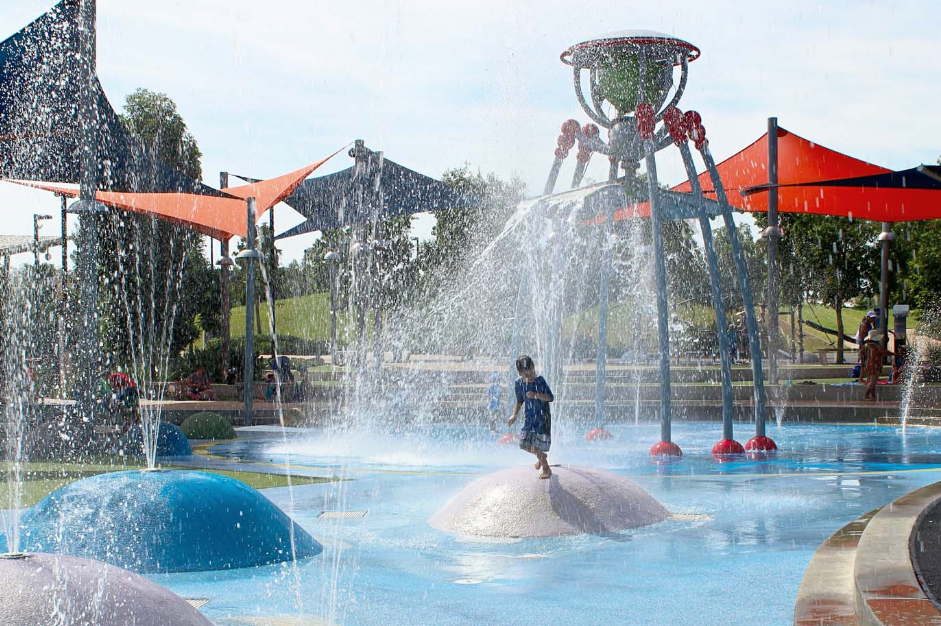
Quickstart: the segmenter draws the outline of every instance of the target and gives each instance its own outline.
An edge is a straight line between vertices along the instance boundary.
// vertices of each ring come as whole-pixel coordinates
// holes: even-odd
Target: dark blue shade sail
[[[0,43],[0,178],[55,182],[77,183],[81,180],[80,65],[78,61],[77,2],[63,1],[18,32]],[[99,189],[126,192],[181,192],[220,196],[225,195],[159,162],[124,129],[96,78],[92,87],[97,106],[99,138],[97,153]]]
[[[772,187],[849,187],[879,189],[912,189],[941,191],[941,166],[933,165],[922,165],[909,169],[849,178],[777,185]],[[748,187],[741,190],[742,195],[749,195],[769,189],[773,185],[759,185],[752,187]]]
[[[375,158],[374,152],[358,173],[355,166],[330,175],[306,180],[284,202],[302,214],[308,220],[275,237],[279,239],[316,231],[322,231],[367,222],[374,218],[384,220],[413,214],[467,206],[480,200],[473,194],[464,192],[452,186],[404,167],[388,159]]]

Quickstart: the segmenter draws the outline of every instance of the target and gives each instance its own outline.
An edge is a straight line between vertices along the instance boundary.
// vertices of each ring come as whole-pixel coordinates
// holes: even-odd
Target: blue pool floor
[[[673,438],[686,452],[681,462],[656,465],[645,454],[660,432],[657,424],[614,427],[615,441],[589,445],[576,433],[558,433],[550,462],[594,466],[632,478],[678,517],[654,526],[611,535],[513,540],[485,540],[453,536],[431,528],[426,521],[451,497],[482,474],[530,462],[530,456],[512,447],[499,448],[485,429],[447,429],[411,434],[344,435],[316,430],[215,445],[213,454],[277,465],[288,459],[297,472],[331,475],[348,480],[264,491],[325,546],[323,555],[297,563],[228,571],[151,576],[184,597],[210,600],[201,610],[218,626],[249,624],[427,625],[514,624],[791,624],[794,602],[803,572],[820,543],[844,524],[916,488],[941,479],[941,430],[859,426],[789,425],[767,429],[783,450],[772,458],[718,463],[708,454],[720,431],[718,424],[674,424]],[[369,511],[360,518],[324,519],[321,511]],[[736,436],[747,440],[747,428],[739,425]]]

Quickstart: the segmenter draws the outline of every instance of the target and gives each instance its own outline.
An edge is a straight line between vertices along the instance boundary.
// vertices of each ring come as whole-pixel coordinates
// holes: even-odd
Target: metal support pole
[[[554,160],[544,189],[543,195],[550,195],[553,191],[562,165],[563,159],[557,156]]]
[[[67,213],[67,198],[63,194],[61,197],[61,233],[62,251],[61,262],[63,274],[66,274],[68,270],[68,236]]]
[[[243,425],[252,426],[254,348],[253,344],[254,334],[253,320],[255,295],[254,291],[255,271],[254,265],[256,260],[252,257],[248,257],[245,263],[246,278],[245,323],[244,386],[243,398],[244,402]],[[246,250],[250,252],[255,251],[255,198],[247,198],[247,229]]]
[[[521,277],[518,285],[518,289],[514,312],[513,330],[511,335],[510,356],[508,368],[509,372],[509,380],[515,380],[518,374],[516,370],[515,363],[516,358],[520,356],[522,327],[524,310],[524,306],[528,277]],[[507,395],[507,410],[511,411],[515,403],[515,397],[512,393]]]
[[[658,184],[655,156],[655,147],[652,140],[645,140],[645,158],[654,254],[655,276],[657,291],[656,296],[660,370],[660,396],[661,442],[671,442],[671,399],[669,321],[665,259],[663,247]]]
[[[882,227],[882,231],[877,239],[881,242],[881,264],[880,287],[880,331],[883,335],[882,342],[883,351],[887,348],[888,340],[888,328],[887,324],[888,320],[888,276],[889,250],[891,242],[894,238],[894,234],[891,231],[891,223],[887,222],[883,222]]]
[[[366,313],[368,306],[369,285],[366,276],[368,269],[368,263],[364,263],[363,259],[367,252],[364,248],[367,244],[364,226],[358,226],[353,228],[353,238],[355,249],[352,254],[353,276],[352,294],[356,318],[357,337],[356,362],[358,366],[366,362]],[[368,153],[362,139],[356,139],[351,154],[354,159],[353,179],[354,195],[354,209],[357,216],[362,216],[364,209],[365,179],[368,169]]]
[[[778,129],[776,117],[769,117],[768,122],[768,211],[767,215],[768,227],[765,232],[768,246],[767,258],[768,268],[768,290],[767,299],[768,319],[766,324],[768,339],[769,383],[773,385],[777,383],[777,357],[776,352],[779,330],[777,284],[777,261],[778,241],[782,235],[778,223],[778,194],[776,185],[778,184]]]
[[[373,278],[372,282],[373,290],[372,300],[373,308],[373,369],[376,374],[380,373],[383,356],[383,334],[382,277],[382,251],[374,245],[371,256]]]
[[[329,270],[329,279],[330,311],[331,333],[330,351],[331,357],[331,366],[337,367],[337,326],[336,303],[336,279],[338,258],[328,258]],[[330,254],[335,254],[332,250]]]
[[[719,266],[714,246],[711,225],[703,207],[699,220],[705,250],[716,317],[716,324],[721,364],[723,440],[733,440],[733,405],[731,359],[727,328],[727,319],[721,290]],[[687,174],[692,187],[692,193],[695,197],[703,198],[702,190],[688,144],[684,141],[679,147]]]
[[[274,223],[275,211],[273,205],[269,210],[269,226],[270,248],[268,279],[268,286],[271,302],[271,324],[272,332],[277,335],[276,316],[276,304],[277,298],[275,282],[275,278],[277,270],[277,256],[274,241],[274,235],[275,221]]]
[[[67,313],[68,309],[68,287],[67,283],[68,271],[68,237],[67,214],[67,196],[61,195],[61,221],[62,263],[59,285],[59,314],[57,322],[57,330],[58,352],[57,358],[58,364],[58,390],[60,398],[65,398],[65,377],[66,361],[65,357]]]
[[[798,344],[798,363],[802,364],[803,362],[804,345],[803,336],[803,315],[802,311],[803,305],[803,293],[801,293],[797,311],[798,320],[797,324]]]
[[[38,272],[40,263],[39,252],[39,215],[34,214],[33,218],[34,224],[34,237],[33,241],[34,263],[34,278],[38,276]]]
[[[765,437],[765,423],[766,403],[762,368],[760,339],[753,298],[744,255],[724,188],[711,152],[706,144],[701,149],[701,154],[722,210],[722,215],[728,234],[735,262],[745,310],[746,323],[749,339],[753,377],[756,427],[756,436]]]
[[[229,268],[228,263],[220,263],[220,281],[222,318],[221,339],[221,359],[224,372],[230,365],[230,301]],[[220,260],[228,259],[229,253],[229,238],[222,238],[220,242]],[[229,176],[227,172],[220,172],[220,189],[228,188]]]
[[[81,134],[82,165],[80,187],[80,199],[85,211],[81,218],[81,241],[79,245],[81,253],[77,270],[81,293],[82,327],[79,332],[80,351],[80,362],[77,400],[79,413],[86,424],[95,424],[97,420],[98,406],[95,395],[99,370],[98,321],[98,218],[95,211],[98,165],[98,113],[94,87],[96,83],[96,0],[79,0],[78,16],[79,68],[79,114]]]
[[[595,417],[594,427],[601,427],[604,419],[604,388],[606,379],[607,333],[609,306],[610,276],[612,267],[612,243],[613,217],[615,210],[615,203],[609,203],[606,212],[603,234],[602,260],[599,293],[598,339],[596,361]]]
[[[381,219],[382,209],[382,173],[384,161],[384,154],[381,150],[369,155],[368,162],[375,170],[375,176],[371,180],[369,198],[371,226],[372,231],[369,261],[370,265],[370,292],[373,314],[373,369],[375,374],[379,375],[384,352],[383,339],[383,256],[386,252]]]

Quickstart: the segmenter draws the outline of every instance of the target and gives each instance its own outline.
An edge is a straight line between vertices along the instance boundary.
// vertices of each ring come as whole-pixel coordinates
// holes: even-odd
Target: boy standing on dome
[[[552,473],[546,456],[551,444],[551,415],[549,405],[555,399],[544,377],[536,375],[533,360],[528,356],[520,356],[515,363],[520,377],[515,383],[516,404],[511,417],[508,421],[508,426],[512,427],[516,420],[520,409],[525,406],[525,419],[520,438],[520,448],[535,455],[538,460],[534,468],[543,470],[538,478],[549,479]]]

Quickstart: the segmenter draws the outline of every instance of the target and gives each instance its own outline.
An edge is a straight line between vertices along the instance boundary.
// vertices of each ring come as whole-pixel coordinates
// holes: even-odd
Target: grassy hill
[[[275,311],[278,334],[302,337],[308,339],[330,339],[329,294],[315,294],[276,301]],[[245,305],[231,308],[230,325],[232,338],[245,336]],[[269,328],[269,309],[266,303],[259,306],[260,318],[260,326],[263,333],[267,333]],[[347,322],[344,315],[338,321]]]
[[[330,340],[329,294],[322,293],[279,300],[276,304],[277,333],[312,340]],[[636,309],[630,302],[612,303],[608,326],[609,346],[630,346],[637,342],[656,341],[656,317],[638,321]],[[567,318],[562,331],[567,335],[576,334],[590,340],[597,337],[598,308],[594,307]],[[693,328],[712,328],[715,314],[711,308],[700,305],[687,304],[677,308],[677,317]],[[803,310],[804,319],[828,328],[836,329],[836,313],[833,308],[820,305],[804,305]],[[806,351],[813,352],[821,348],[831,349],[836,347],[836,337],[804,325],[804,346]],[[844,333],[854,335],[867,309],[861,308],[843,308]],[[231,337],[245,337],[245,312],[244,305],[231,309]],[[338,311],[338,335],[342,344],[344,337],[351,338],[355,327],[349,310]],[[791,336],[790,315],[780,314],[779,323],[782,334],[790,340]],[[269,312],[266,304],[260,307],[260,324],[263,333],[267,334]],[[909,320],[909,329],[917,325],[918,317],[916,312]],[[632,337],[638,326],[645,337]]]

